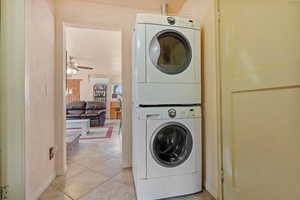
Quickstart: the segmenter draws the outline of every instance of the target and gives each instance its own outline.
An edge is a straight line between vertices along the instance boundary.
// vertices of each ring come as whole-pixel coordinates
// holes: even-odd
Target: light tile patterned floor
[[[60,176],[56,178],[45,192],[41,195],[40,200],[136,200],[134,189],[131,169],[121,169],[121,148],[120,139],[118,135],[118,128],[119,124],[118,121],[108,121],[107,123],[114,127],[113,137],[110,139],[104,139],[101,141],[80,143],[78,151],[68,159],[68,171],[64,176]],[[195,195],[168,199],[171,200],[214,200],[206,191]]]

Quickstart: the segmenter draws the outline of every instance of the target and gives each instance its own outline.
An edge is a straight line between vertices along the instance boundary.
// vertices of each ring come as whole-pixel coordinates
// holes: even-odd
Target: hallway
[[[80,143],[78,149],[68,160],[68,170],[65,176],[59,176],[52,182],[48,189],[44,192],[40,198],[40,200],[101,200],[136,200],[131,169],[122,169],[121,164],[121,139],[119,135],[119,121],[108,121],[106,126],[113,126],[113,134],[111,138],[92,141],[85,141]],[[178,198],[171,198],[174,200],[213,200],[213,198],[207,193]]]

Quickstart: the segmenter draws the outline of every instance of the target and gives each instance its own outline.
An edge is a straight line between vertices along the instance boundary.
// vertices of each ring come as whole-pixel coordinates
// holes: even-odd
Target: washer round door
[[[192,151],[193,145],[193,138],[190,131],[183,125],[179,123],[167,123],[161,127],[156,131],[152,137],[151,145],[150,149],[153,157],[156,162],[160,165],[164,167],[170,167],[168,168],[176,167],[180,165],[186,161],[189,157]]]
[[[175,30],[164,30],[155,35],[150,44],[150,48],[149,52],[151,61],[154,66],[163,73],[171,75],[175,75],[180,73],[186,70],[190,65],[192,58],[192,50],[189,42],[185,36],[179,32]]]

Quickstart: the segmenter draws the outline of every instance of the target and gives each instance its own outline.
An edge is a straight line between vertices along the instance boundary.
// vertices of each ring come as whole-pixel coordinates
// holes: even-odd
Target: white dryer
[[[201,142],[201,108],[198,106],[186,106],[184,107],[137,107],[135,111],[135,115],[133,127],[133,171],[136,190],[138,200],[151,200],[186,195],[202,191],[202,171],[201,164],[202,156],[201,151],[202,147]]]
[[[200,26],[198,22],[192,19],[170,16],[146,14],[138,14],[134,33],[133,72],[134,99],[135,104],[142,105],[175,104],[201,104],[201,61]]]

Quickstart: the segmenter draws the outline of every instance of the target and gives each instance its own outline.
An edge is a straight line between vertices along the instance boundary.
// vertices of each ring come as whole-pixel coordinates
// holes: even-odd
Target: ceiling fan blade
[[[83,66],[77,66],[77,68],[82,69],[91,70],[95,69],[93,67]]]

